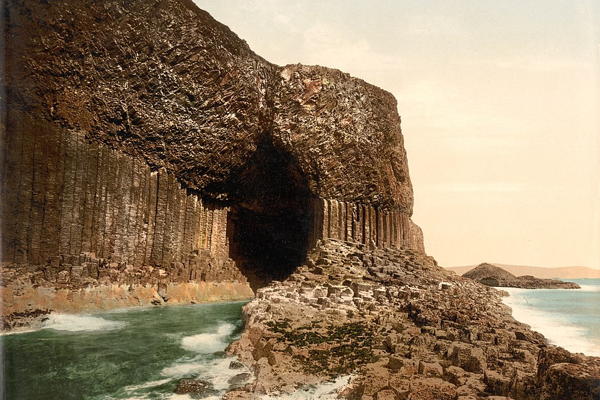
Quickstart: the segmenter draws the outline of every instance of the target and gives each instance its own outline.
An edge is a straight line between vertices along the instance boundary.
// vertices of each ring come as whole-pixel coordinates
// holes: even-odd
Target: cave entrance
[[[312,221],[311,198],[307,179],[300,169],[297,160],[289,153],[274,145],[267,137],[259,142],[256,151],[236,178],[232,188],[232,204],[228,216],[230,255],[247,278],[253,290],[266,285],[273,280],[283,280],[305,261],[309,245],[310,221]]]

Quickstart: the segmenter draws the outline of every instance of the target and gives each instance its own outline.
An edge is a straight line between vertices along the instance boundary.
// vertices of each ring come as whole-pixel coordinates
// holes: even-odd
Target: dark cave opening
[[[236,263],[249,282],[253,290],[266,285],[273,280],[283,280],[305,261],[309,243],[311,212],[311,197],[306,176],[301,171],[293,155],[277,147],[267,137],[258,144],[256,151],[236,178],[232,186],[232,197],[233,203],[230,209],[228,225],[229,229],[230,256]]]

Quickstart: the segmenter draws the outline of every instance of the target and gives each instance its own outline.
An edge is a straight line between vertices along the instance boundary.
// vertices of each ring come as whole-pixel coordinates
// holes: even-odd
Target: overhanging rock
[[[254,54],[243,40],[188,0],[45,1],[9,0],[6,6],[6,115],[2,159],[2,261],[18,278],[30,273],[32,285],[73,289],[107,283],[150,283],[145,267],[159,269],[158,281],[249,281],[256,287],[292,271],[319,239],[336,238],[378,247],[408,247],[424,252],[422,234],[411,220],[413,198],[396,101],[390,93],[342,72],[318,66],[291,65],[279,67]]]

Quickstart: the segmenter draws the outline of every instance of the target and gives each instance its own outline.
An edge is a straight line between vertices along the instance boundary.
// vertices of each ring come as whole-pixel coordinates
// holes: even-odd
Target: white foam
[[[571,289],[574,290],[586,292],[600,292],[600,285],[582,285],[584,284],[580,285],[580,289]]]
[[[233,357],[219,357],[215,359],[211,354],[224,350],[235,328],[232,324],[222,322],[213,333],[205,333],[183,337],[180,345],[185,349],[197,353],[190,357],[183,357],[161,371],[163,379],[147,382],[142,384],[125,387],[125,393],[135,396],[128,399],[135,400],[149,399],[148,394],[134,393],[137,391],[162,385],[175,379],[186,377],[192,377],[209,382],[213,389],[217,391],[217,395],[206,397],[202,400],[216,400],[221,399],[224,392],[230,388],[229,380],[240,373],[251,373],[246,367],[235,369],[229,368],[230,363],[237,359]],[[160,399],[177,400],[188,400],[192,398],[188,395],[166,394]]]
[[[311,385],[300,389],[290,394],[282,394],[263,396],[262,400],[333,400],[338,398],[338,395],[341,389],[348,385],[352,377],[353,376],[341,376],[332,381],[323,383],[319,385]]]
[[[0,332],[0,336],[5,336],[21,334],[29,333],[38,331],[40,328],[38,329],[18,329],[10,331],[4,332]]]
[[[53,313],[49,315],[47,320],[43,322],[42,329],[52,329],[60,331],[68,331],[72,332],[87,331],[99,331],[120,329],[126,325],[126,323],[121,321],[114,321],[88,315],[62,314]]]
[[[148,400],[149,398],[148,396],[144,395],[145,396],[137,397],[128,397],[121,400]],[[102,400],[117,400],[117,398],[112,397],[108,397],[106,398],[102,398]]]
[[[227,346],[227,337],[232,334],[235,328],[234,325],[227,323],[222,323],[214,333],[205,333],[184,337],[182,339],[181,344],[184,349],[198,353],[209,354],[224,350]]]
[[[191,400],[193,399],[190,395],[186,394],[171,394],[165,399],[172,400]],[[212,395],[210,398],[204,398],[203,400],[213,399]],[[214,399],[221,399],[221,397],[214,397]]]
[[[125,392],[133,392],[162,385],[171,381],[173,379],[171,378],[166,378],[168,379],[164,379],[152,381],[137,385],[131,385],[124,388]]]
[[[550,343],[560,346],[572,352],[576,353],[581,352],[587,355],[600,356],[600,344],[596,344],[590,341],[586,336],[586,328],[571,324],[559,315],[549,313],[537,309],[529,303],[535,303],[527,298],[528,289],[506,288],[501,288],[511,295],[503,298],[503,302],[512,309],[512,314],[515,319],[523,323],[530,325],[532,329],[544,335]]]
[[[165,394],[159,394],[157,398],[155,394],[147,394],[140,396],[129,397],[123,398],[118,399],[125,400],[147,400],[152,399],[175,400],[194,400],[191,396],[187,394],[163,393]],[[106,398],[102,398],[102,400],[116,400],[118,398],[108,397]],[[202,398],[202,400],[212,400],[213,398],[212,396],[208,398]],[[215,400],[221,400],[221,397],[214,397]]]
[[[237,359],[233,357],[229,357],[209,360],[201,356],[199,356],[194,359],[182,362],[177,362],[161,371],[161,375],[176,378],[192,375],[200,379],[210,382],[215,390],[222,391],[230,388],[228,380],[241,373],[249,373],[250,371],[244,367],[237,369],[233,369],[229,368],[230,363]]]
[[[207,364],[201,373],[201,377],[210,381],[216,390],[225,390],[230,388],[229,380],[235,376],[242,373],[250,373],[250,371],[244,367],[236,369],[229,368],[230,363],[237,359],[233,357],[229,357],[223,359],[215,360],[211,363]]]
[[[206,361],[202,359],[200,360],[196,360],[192,359],[192,360],[185,362],[177,362],[168,367],[164,368],[161,372],[161,375],[166,376],[177,378],[187,376],[194,374],[203,369],[204,364],[205,365]]]

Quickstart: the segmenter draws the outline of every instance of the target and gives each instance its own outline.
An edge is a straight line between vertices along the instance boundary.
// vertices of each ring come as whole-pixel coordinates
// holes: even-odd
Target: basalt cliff
[[[252,297],[252,289],[289,275],[318,240],[330,237],[378,246],[424,248],[420,229],[411,222],[412,192],[395,100],[391,94],[339,71],[316,66],[275,66],[253,53],[244,41],[189,1],[72,1],[7,1],[5,5],[5,68],[6,94],[2,160],[2,251],[5,323],[11,325],[24,316],[50,310],[68,310],[169,301],[188,301]]]
[[[396,102],[392,94],[337,70],[316,66],[276,66],[254,54],[243,40],[188,0],[61,0],[55,1],[7,0],[4,5],[4,83],[2,123],[1,198],[2,317],[5,330],[29,324],[52,311],[76,311],[140,305],[256,298],[245,307],[247,330],[230,349],[255,374],[248,384],[229,394],[228,398],[250,398],[292,391],[305,383],[319,383],[347,373],[353,378],[339,396],[366,399],[474,399],[499,395],[522,399],[596,399],[600,390],[600,361],[548,346],[543,338],[512,319],[499,300],[499,292],[443,271],[425,252],[421,230],[411,220],[413,197]]]

